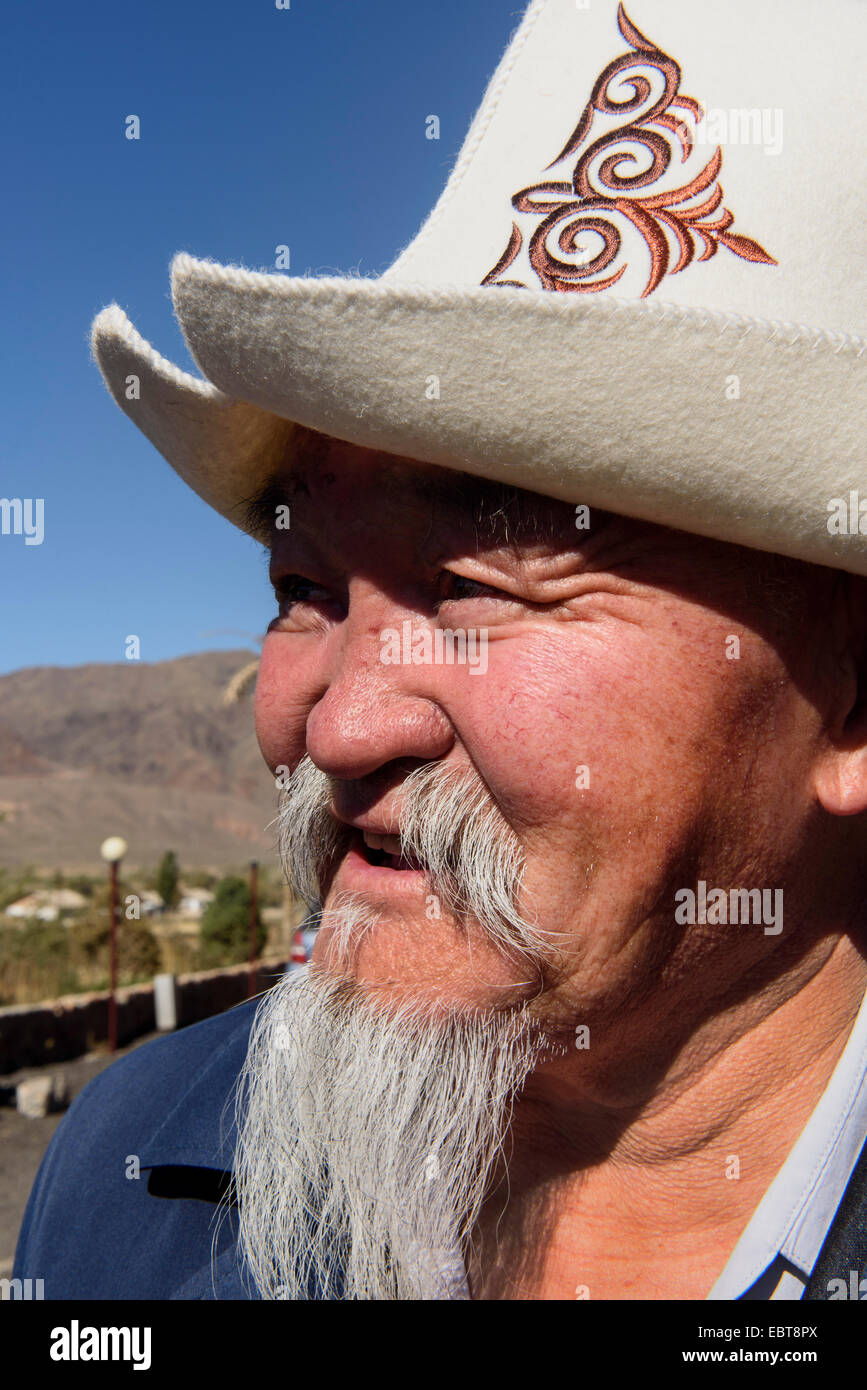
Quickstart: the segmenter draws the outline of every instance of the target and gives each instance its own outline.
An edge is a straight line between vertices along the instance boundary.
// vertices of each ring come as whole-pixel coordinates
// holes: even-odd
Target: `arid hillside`
[[[221,697],[232,676],[252,659],[249,650],[198,654],[160,663],[93,664],[74,668],[31,667],[0,677],[0,867],[30,863],[47,868],[86,870],[99,863],[99,844],[109,834],[121,834],[129,843],[128,863],[141,866],[156,861],[168,847],[176,851],[182,864],[217,867],[254,858],[273,859],[273,830],[268,828],[276,812],[276,789],[255,742],[251,695],[226,708]]]

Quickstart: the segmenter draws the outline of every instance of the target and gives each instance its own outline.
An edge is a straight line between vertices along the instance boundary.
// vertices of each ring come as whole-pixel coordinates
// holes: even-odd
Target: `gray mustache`
[[[519,904],[525,861],[520,842],[473,769],[431,762],[413,770],[400,786],[400,842],[402,852],[420,865],[439,904],[460,922],[475,921],[499,947],[540,965],[556,952],[534,921],[524,916]],[[315,912],[320,903],[322,884],[329,866],[349,850],[353,831],[330,813],[333,781],[305,755],[281,789],[277,821],[278,851],[290,888]]]

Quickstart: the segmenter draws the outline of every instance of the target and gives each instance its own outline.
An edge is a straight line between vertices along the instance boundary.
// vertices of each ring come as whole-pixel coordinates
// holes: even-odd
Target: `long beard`
[[[386,910],[357,894],[331,894],[321,917],[331,929],[327,968],[316,966],[281,979],[260,1005],[240,1081],[235,1182],[240,1211],[240,1249],[263,1298],[413,1299],[450,1297],[463,1277],[462,1258],[486,1194],[502,1171],[502,1147],[514,1099],[545,1045],[524,1003],[484,1011],[439,1007],[409,993],[397,999],[351,978],[358,944]],[[400,848],[425,871],[431,893],[461,928],[471,924],[502,952],[523,965],[534,983],[557,957],[556,945],[517,906],[524,864],[520,843],[474,770],[428,763],[410,773],[400,788]],[[290,886],[315,909],[329,868],[349,845],[350,832],[330,811],[332,781],[305,756],[284,788],[278,820],[280,852]]]
[[[485,1197],[498,1173],[513,1100],[547,1044],[523,1008],[479,1013],[437,1011],[422,1002],[389,1006],[353,981],[312,967],[282,978],[266,996],[256,1018],[238,1092],[239,1136],[235,1167],[240,1250],[261,1296],[266,1299],[434,1299],[461,1296],[464,1254]]]

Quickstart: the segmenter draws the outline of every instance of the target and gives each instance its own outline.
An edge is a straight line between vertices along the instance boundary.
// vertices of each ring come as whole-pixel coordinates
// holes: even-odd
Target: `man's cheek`
[[[273,771],[278,765],[295,765],[305,751],[305,731],[309,708],[301,698],[298,673],[283,653],[276,649],[270,637],[266,639],[261,655],[254,702],[254,724],[257,739],[265,761]]]

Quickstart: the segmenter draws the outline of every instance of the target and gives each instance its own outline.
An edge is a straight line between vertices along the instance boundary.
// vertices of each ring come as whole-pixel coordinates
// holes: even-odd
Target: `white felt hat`
[[[441,198],[413,241],[380,278],[310,278],[258,272],[178,255],[171,266],[175,311],[203,381],[169,364],[142,339],[115,303],[93,322],[93,351],[115,400],[200,497],[242,527],[246,504],[291,450],[292,421],[345,440],[706,535],[866,574],[867,533],[867,183],[865,177],[867,1],[861,0],[729,0],[720,5],[683,0],[566,0],[533,0],[494,75]]]

